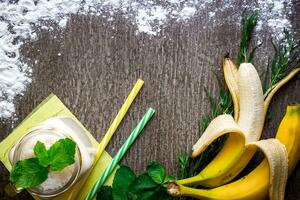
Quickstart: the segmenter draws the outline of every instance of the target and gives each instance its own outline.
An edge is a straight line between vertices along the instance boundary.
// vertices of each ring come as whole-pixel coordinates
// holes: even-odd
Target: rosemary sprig
[[[188,154],[185,152],[181,152],[181,153],[178,158],[179,175],[179,178],[182,179],[188,177],[189,170],[188,172],[188,170],[190,162],[190,158]]]
[[[199,120],[199,134],[201,135],[207,127],[210,121],[214,118],[221,114],[225,114],[224,113],[228,114],[232,114],[233,112],[233,105],[231,97],[228,91],[223,87],[219,81],[219,86],[221,89],[219,90],[219,94],[218,98],[214,98],[206,89],[205,91],[208,97],[211,109],[211,114],[207,116],[205,116]]]
[[[300,44],[299,41],[295,41],[292,37],[292,36],[285,28],[283,32],[284,36],[281,40],[280,40],[275,43],[276,42],[272,41],[271,40],[274,51],[274,54],[272,60],[268,62],[268,64],[265,72],[264,75],[263,87],[265,95],[266,96],[274,86],[275,85],[281,80],[288,75],[289,72],[300,64],[299,51]]]
[[[249,51],[250,42],[252,37],[252,33],[257,23],[258,17],[258,15],[257,14],[253,14],[249,15],[243,14],[241,22],[241,34],[240,47],[237,58],[237,64],[239,65],[240,63],[247,62],[251,62],[253,58],[254,54],[256,50],[261,44],[257,45],[249,54],[248,50]]]

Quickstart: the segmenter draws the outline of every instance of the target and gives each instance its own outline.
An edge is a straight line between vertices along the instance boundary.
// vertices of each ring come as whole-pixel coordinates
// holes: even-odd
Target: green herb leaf
[[[137,197],[138,200],[150,200],[154,199],[153,196],[155,195],[156,191],[157,190],[147,190],[145,191],[144,191],[138,194]]]
[[[96,199],[99,200],[111,200],[113,199],[112,192],[112,188],[109,186],[103,186],[99,189],[101,190],[97,193],[97,195]]]
[[[178,158],[179,173],[179,177],[180,179],[187,178],[188,176],[189,169],[190,163],[190,158],[186,152],[182,152]]]
[[[271,87],[273,86],[285,77],[294,66],[298,66],[300,62],[299,57],[298,59],[299,49],[299,41],[297,42],[293,39],[290,33],[285,29],[284,30],[284,38],[278,42],[277,46],[272,40],[272,44],[275,52],[272,60],[271,71]]]
[[[115,175],[112,187],[112,191],[113,199],[116,200],[127,200],[127,192],[130,185],[132,181],[134,181],[136,177],[134,173],[129,167],[125,166],[120,166]]]
[[[49,161],[50,169],[54,171],[58,171],[61,170],[67,166],[68,166],[74,163],[75,161],[75,153],[76,143],[70,139],[68,138],[64,138],[66,139],[61,139],[54,143],[47,152],[48,152]]]
[[[252,33],[257,23],[258,18],[257,14],[247,15],[248,14],[243,14],[241,24],[241,34],[240,47],[237,58],[237,63],[239,64],[245,62],[249,62],[248,51],[252,35]],[[251,60],[253,57],[253,55],[250,56],[252,57]],[[253,53],[251,54],[254,54],[254,52],[252,51]]]
[[[157,187],[157,183],[154,182],[152,178],[148,175],[147,174],[143,174],[139,176],[130,184],[130,185],[129,189],[131,193],[137,194],[143,191],[156,188]]]
[[[205,116],[200,119],[202,120],[199,120],[199,126],[198,124],[199,128],[198,126],[199,130],[199,135],[201,136],[202,134],[208,126],[210,121],[210,120],[208,116]]]
[[[130,192],[129,199],[132,200],[154,200],[152,199],[159,200],[168,200],[169,195],[167,195],[166,190],[162,187],[160,185],[156,185],[156,187],[149,189],[144,189],[139,192],[134,193]]]
[[[44,167],[48,167],[49,163],[49,159],[45,144],[39,141],[35,144],[34,149],[34,153],[37,158],[38,158],[39,162],[39,164],[43,166]]]
[[[163,165],[161,163],[153,161],[154,162],[149,162],[147,165],[147,171],[148,175],[152,178],[152,180],[158,184],[162,184],[164,182],[166,175],[165,169]]]
[[[166,188],[160,187],[162,186],[158,186],[154,189],[156,190],[149,190],[142,193],[137,197],[139,197],[138,200],[169,200],[173,199],[172,197],[168,195],[165,189]]]
[[[36,158],[30,158],[28,159],[22,160],[17,162],[13,167],[10,174],[10,181],[18,188],[30,188],[35,187],[39,185],[47,179],[48,175],[48,169],[44,167],[39,164],[39,160]]]

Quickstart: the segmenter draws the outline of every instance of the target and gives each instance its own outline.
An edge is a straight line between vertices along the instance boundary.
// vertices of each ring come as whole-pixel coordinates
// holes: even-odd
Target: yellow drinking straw
[[[120,109],[117,115],[114,120],[111,124],[109,128],[104,137],[100,143],[97,149],[97,152],[94,164],[93,168],[94,167],[98,167],[95,165],[101,156],[101,155],[105,149],[114,133],[117,129],[119,125],[124,117],[130,106],[134,100],[137,94],[138,94],[144,83],[144,81],[140,79],[138,79],[136,83],[132,89],[124,103]],[[86,175],[84,181],[83,179],[84,185],[80,187],[83,188],[88,187],[86,184],[93,186],[94,183],[86,182],[86,178],[87,179],[89,175]],[[77,196],[76,199],[84,199],[84,198],[86,194],[82,193],[82,195],[80,192],[80,197]],[[67,198],[70,199],[76,198],[71,195],[72,196]],[[91,170],[88,172],[91,173]]]
[[[107,132],[102,140],[98,146],[95,160],[93,168],[98,166],[95,166],[95,165],[101,156],[101,155],[104,151],[110,140],[120,123],[124,117],[130,106],[134,100],[137,95],[139,91],[142,87],[144,83],[144,81],[140,79],[138,79],[135,85],[128,96],[126,100],[120,109],[117,115],[111,124]],[[86,181],[88,177],[88,175],[86,175],[86,177],[84,181],[82,182],[85,182],[83,186],[80,188],[85,188],[87,183],[87,182]],[[75,197],[78,199],[82,199],[84,198],[86,194],[80,194],[80,197]],[[75,194],[74,194],[67,198],[69,199],[74,199],[73,195],[77,195]],[[88,183],[93,185],[95,183]],[[89,172],[91,173],[91,169]]]
[[[134,87],[131,91],[129,95],[119,111],[117,115],[110,126],[110,127],[102,140],[99,145],[97,150],[96,157],[96,161],[98,160],[108,144],[110,140],[120,123],[124,117],[130,106],[134,100],[144,83],[144,81],[140,79],[139,78]]]

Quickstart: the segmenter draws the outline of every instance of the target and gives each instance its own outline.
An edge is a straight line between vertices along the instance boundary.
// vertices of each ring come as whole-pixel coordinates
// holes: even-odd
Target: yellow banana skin
[[[245,167],[250,161],[254,155],[257,149],[258,148],[252,147],[250,148],[246,148],[244,152],[236,164],[226,172],[217,177],[204,180],[199,183],[201,185],[206,187],[211,188],[217,187],[225,184],[229,182],[235,178]]]
[[[229,182],[235,178],[246,166],[250,161],[256,152],[257,148],[242,147],[242,143],[241,140],[236,140],[235,146],[231,146],[234,141],[230,134],[222,149],[221,150],[209,165],[204,168],[198,175],[185,179],[179,180],[178,183],[185,185],[196,184],[211,188],[217,187],[225,184]],[[239,112],[240,106],[238,102],[239,98],[239,92],[237,86],[237,68],[233,62],[229,57],[225,57],[223,63],[223,68],[225,80],[228,87],[233,100],[234,110],[234,118],[236,122],[239,116],[240,110]],[[269,105],[272,99],[276,92],[298,73],[300,72],[300,68],[293,69],[289,74],[265,93],[264,112],[264,116],[266,115]],[[236,163],[233,165],[228,165],[228,163],[232,163],[234,162]],[[238,149],[232,150],[238,146]],[[234,161],[238,158],[238,162]]]
[[[239,93],[240,94],[239,98],[232,98],[234,102],[239,100],[239,102],[233,103],[243,112],[235,111],[235,120],[237,123],[244,131],[246,138],[242,138],[242,136],[233,133],[228,130],[229,137],[227,139],[223,147],[213,160],[196,176],[185,179],[179,180],[178,183],[183,185],[198,184],[209,187],[220,182],[225,182],[231,178],[231,173],[226,173],[238,164],[241,166],[239,168],[243,169],[254,155],[255,151],[251,151],[247,156],[243,157],[242,156],[246,150],[245,142],[257,141],[261,133],[264,121],[264,105],[263,96],[260,79],[253,65],[249,63],[245,63],[241,64],[239,71],[236,71],[236,67],[229,58],[224,58],[224,72],[226,81],[229,87],[233,86],[234,88],[231,93],[234,97]],[[197,156],[202,152],[196,147],[192,154],[192,158]],[[238,83],[236,76],[239,75],[240,82]],[[240,93],[237,89],[235,85],[239,85]],[[219,124],[219,126],[224,126],[225,128],[225,124]],[[224,175],[224,178],[217,178]],[[241,159],[244,160],[241,164]],[[195,147],[197,143],[193,146]]]
[[[249,162],[255,153],[257,148],[246,148],[238,163],[231,168],[228,171],[217,177],[204,180],[198,181],[198,184],[211,188],[220,186],[225,184],[229,182],[235,178],[245,167]],[[293,70],[283,79],[266,92],[265,97],[264,115],[266,115],[269,106],[273,96],[275,95],[277,91],[296,75],[296,74],[300,72],[300,68],[297,68]]]
[[[223,174],[224,171],[229,171],[232,166],[233,165],[224,165],[224,158],[229,158],[225,161],[228,163],[239,163],[240,159],[243,154],[243,149],[245,149],[245,140],[239,135],[232,133],[231,132],[225,143],[223,147],[213,160],[213,161],[208,164],[208,166],[203,169],[198,175],[188,178],[180,180],[178,180],[178,183],[183,185],[188,184],[194,184],[208,186],[208,187],[211,185],[207,185],[206,182],[219,176]]]
[[[203,200],[266,200],[268,193],[268,187],[269,173],[264,173],[269,171],[269,166],[267,160],[264,160],[259,166],[246,177],[232,183],[212,189],[196,189],[188,187],[175,183],[176,182],[169,183],[168,188],[168,193],[175,197],[178,196],[187,196]]]
[[[188,196],[200,199],[228,200],[254,200],[267,199],[270,182],[270,176],[269,178],[270,171],[268,162],[266,157],[253,171],[246,176],[234,182],[212,189],[197,189],[191,188],[181,185],[176,182],[169,183],[168,187],[168,191],[171,195],[176,196]],[[288,155],[288,171],[289,177],[297,164],[300,158],[300,105],[296,106],[289,106],[285,115],[279,127],[276,137],[279,141],[285,145]]]

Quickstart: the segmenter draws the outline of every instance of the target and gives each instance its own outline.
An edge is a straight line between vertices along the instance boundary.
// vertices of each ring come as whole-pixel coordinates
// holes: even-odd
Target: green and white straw
[[[87,195],[85,199],[86,200],[92,200],[101,187],[102,186],[113,171],[126,152],[130,147],[134,141],[136,139],[147,123],[151,118],[155,112],[155,110],[151,108],[149,108],[145,115],[143,117],[138,124],[129,137],[115,156],[106,168],[102,175],[96,182],[93,186],[89,193]]]

